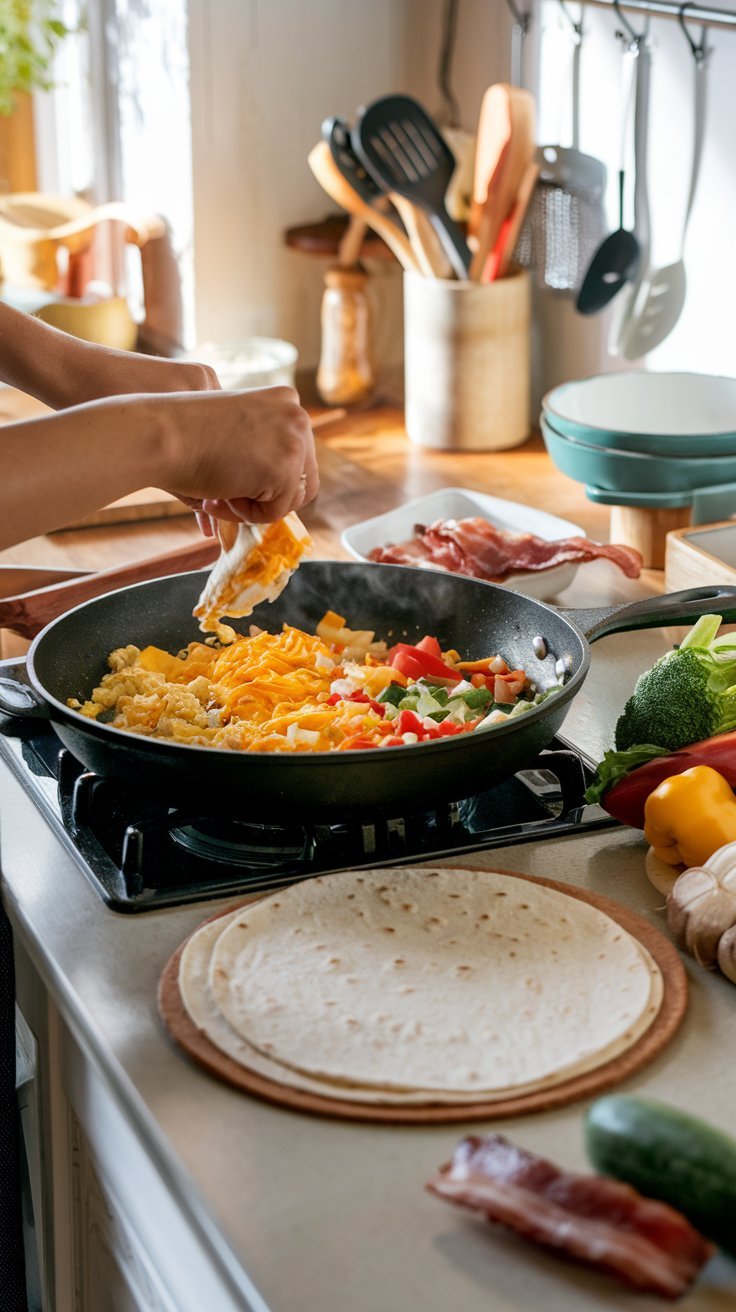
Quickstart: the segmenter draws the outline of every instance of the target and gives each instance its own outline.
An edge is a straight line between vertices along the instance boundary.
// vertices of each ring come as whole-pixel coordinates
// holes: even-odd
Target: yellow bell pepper
[[[700,866],[721,847],[736,840],[736,798],[729,783],[715,770],[707,766],[699,765],[663,780],[647,799],[644,810],[645,821],[644,836],[660,859],[672,865]]]

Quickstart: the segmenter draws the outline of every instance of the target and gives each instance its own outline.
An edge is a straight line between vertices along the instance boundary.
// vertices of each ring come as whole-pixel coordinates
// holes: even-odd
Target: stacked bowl
[[[671,507],[693,505],[693,522],[727,517],[736,510],[736,378],[683,373],[619,372],[562,384],[548,393],[542,401],[541,429],[550,458],[561,471],[585,485],[590,500],[620,505]]]

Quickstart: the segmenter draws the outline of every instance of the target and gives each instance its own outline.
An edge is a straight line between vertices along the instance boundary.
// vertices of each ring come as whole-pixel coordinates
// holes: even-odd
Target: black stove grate
[[[19,738],[0,738],[0,756],[6,759],[107,904],[117,911],[140,911],[191,901],[271,890],[295,881],[348,868],[420,862],[602,828],[616,823],[598,807],[585,805],[583,796],[593,769],[581,754],[558,739],[527,769],[474,798],[453,802],[420,814],[327,824],[316,817],[312,825],[260,825],[244,818],[204,816],[158,803],[87,770],[61,745],[52,730],[43,727]]]

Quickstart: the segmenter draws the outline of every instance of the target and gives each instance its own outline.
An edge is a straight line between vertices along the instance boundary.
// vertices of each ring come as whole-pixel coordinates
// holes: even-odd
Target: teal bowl
[[[560,384],[546,394],[542,402],[542,415],[563,436],[598,446],[653,455],[692,457],[736,454],[736,378],[687,373],[618,372]]]
[[[575,480],[607,491],[645,493],[672,493],[736,482],[736,453],[724,456],[676,457],[622,451],[576,440],[559,432],[544,416],[541,420],[541,430],[549,455],[558,469]]]

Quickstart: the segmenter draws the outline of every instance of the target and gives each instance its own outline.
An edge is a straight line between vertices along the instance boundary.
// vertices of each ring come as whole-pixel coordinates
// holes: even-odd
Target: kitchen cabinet
[[[22,1094],[23,1109],[33,1107],[30,1115],[23,1114],[23,1136],[33,1194],[38,1275],[29,1294],[31,1309],[73,1308],[78,1312],[199,1312],[203,1307],[232,1312],[241,1307],[183,1216],[82,1039],[75,1030],[55,988],[45,980],[20,939],[16,936],[17,1005],[25,1042],[32,1035],[34,1054],[33,1097],[27,1084]]]

